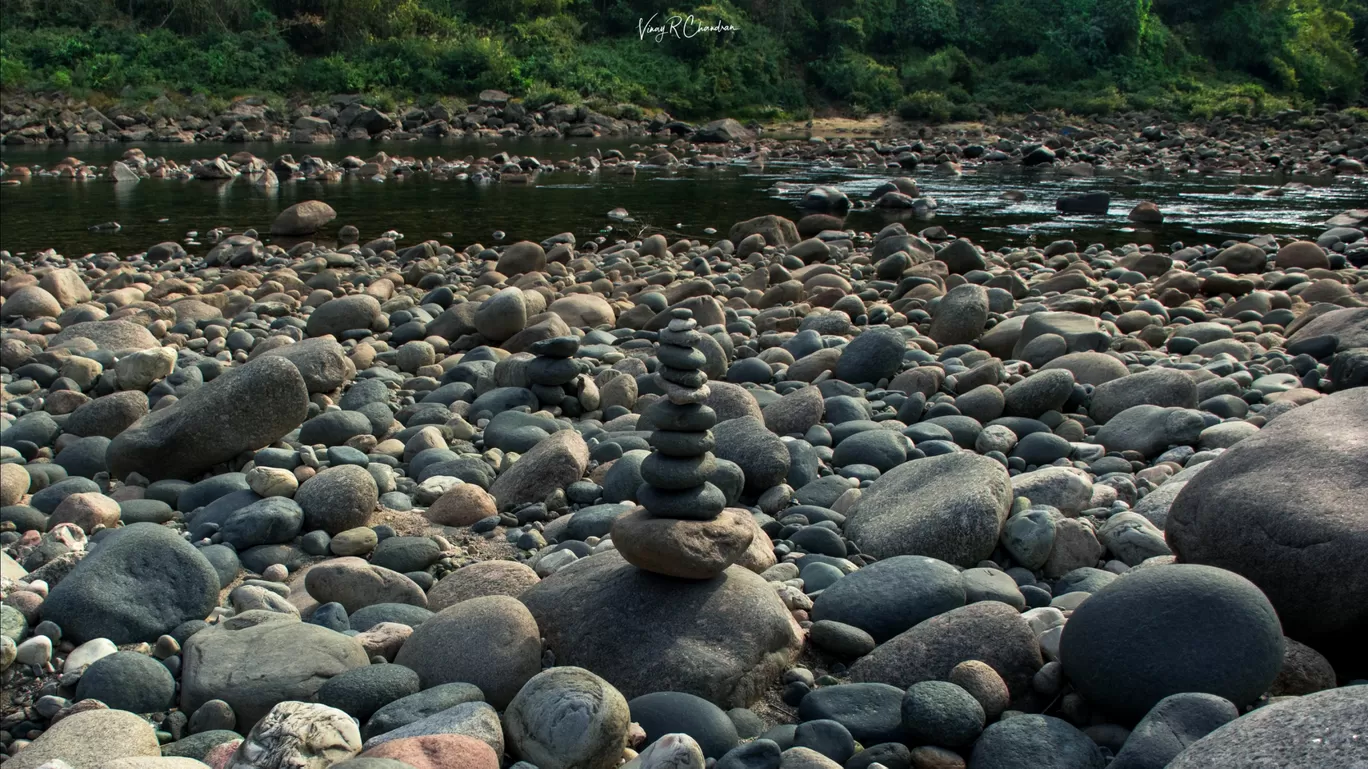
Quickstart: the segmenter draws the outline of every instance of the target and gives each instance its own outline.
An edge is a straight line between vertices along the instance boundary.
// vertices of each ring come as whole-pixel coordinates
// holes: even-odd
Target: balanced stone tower
[[[653,451],[640,466],[643,483],[637,490],[637,501],[643,506],[619,517],[611,528],[614,545],[627,561],[646,571],[688,579],[709,579],[719,574],[743,555],[754,537],[755,525],[746,511],[727,508],[724,492],[707,480],[716,467],[712,429],[717,414],[703,402],[710,393],[703,367],[707,359],[697,347],[702,337],[689,309],[674,309],[667,327],[659,332],[657,371],[666,395],[647,408],[643,414],[655,428],[649,441]]]
[[[566,389],[581,372],[581,368],[572,358],[579,348],[579,340],[571,335],[537,341],[529,347],[529,351],[537,357],[527,363],[527,375],[531,385],[530,389],[543,407],[560,407],[563,413],[573,416],[579,415],[579,403],[575,395]]]

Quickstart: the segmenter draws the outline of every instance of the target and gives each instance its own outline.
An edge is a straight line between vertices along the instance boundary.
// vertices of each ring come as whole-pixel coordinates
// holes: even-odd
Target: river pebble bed
[[[321,195],[246,226],[89,254],[28,246],[0,252],[0,741],[6,769],[912,769],[1141,769],[1266,766],[1363,767],[1368,757],[1368,244],[1362,207],[1286,230],[1160,243],[1134,236],[1166,213],[1146,200],[1114,213],[1107,192],[1073,188],[1056,195],[1062,225],[962,232],[896,163],[897,145],[864,145],[889,172],[878,180],[777,190],[760,216],[715,220],[697,234],[651,228],[530,233],[460,246],[347,222]],[[360,163],[224,155],[179,165],[133,150],[93,174],[145,185],[215,175],[268,187],[282,175],[391,175],[405,163],[385,154]],[[1037,144],[922,139],[917,154],[946,177],[1001,162],[1063,170],[1078,136]],[[718,152],[755,164],[756,144],[694,147],[680,139],[644,150],[663,166]],[[1301,165],[1351,177],[1364,146],[1352,139],[1305,152]],[[422,172],[514,176],[530,166],[511,155]],[[1183,150],[1159,134],[1133,136],[1171,165]],[[1072,215],[1096,216],[1088,238],[1069,238]],[[605,214],[625,226],[634,202]]]

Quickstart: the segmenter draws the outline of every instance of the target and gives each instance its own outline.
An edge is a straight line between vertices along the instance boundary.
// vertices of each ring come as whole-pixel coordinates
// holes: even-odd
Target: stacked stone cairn
[[[529,346],[529,351],[537,357],[527,363],[527,375],[531,384],[530,388],[543,407],[550,408],[558,407],[566,416],[578,416],[581,410],[577,395],[571,391],[574,381],[582,372],[581,367],[573,358],[579,347],[579,340],[572,336],[563,336],[538,341]]]
[[[643,482],[636,495],[641,507],[619,517],[612,527],[612,540],[624,559],[643,570],[672,577],[701,580],[716,577],[743,556],[754,538],[755,524],[746,511],[726,507],[725,494],[707,479],[716,467],[712,429],[717,414],[704,403],[709,394],[706,374],[701,370],[707,360],[698,347],[702,335],[689,309],[674,309],[667,327],[659,333],[657,373],[666,395],[648,407],[643,415],[655,429],[649,441],[653,450],[640,467]]]

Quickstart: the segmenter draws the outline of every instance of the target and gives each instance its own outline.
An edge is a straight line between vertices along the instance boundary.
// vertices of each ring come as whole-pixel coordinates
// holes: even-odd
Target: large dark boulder
[[[1176,564],[1138,569],[1119,578],[1094,593],[1074,611],[1063,631],[1059,655],[1066,674],[1082,696],[1105,712],[1126,721],[1137,721],[1166,696],[1186,692],[1203,692],[1223,697],[1241,707],[1251,704],[1271,685],[1282,663],[1284,648],[1280,622],[1268,601],[1253,583],[1231,572],[1199,565]]]
[[[1317,649],[1334,663],[1343,679],[1368,672],[1360,644],[1368,625],[1368,503],[1368,389],[1358,388],[1330,395],[1273,419],[1258,433],[1234,445],[1188,482],[1171,505],[1165,525],[1167,541],[1180,561],[1215,566],[1239,573],[1257,585],[1272,603],[1288,635]]]
[[[134,471],[153,481],[169,478],[190,479],[249,450],[260,448],[286,435],[301,424],[307,415],[308,388],[296,365],[281,357],[264,357],[228,371],[169,406],[151,412],[117,435],[108,447],[106,459],[111,475],[121,479]]]
[[[576,561],[538,583],[518,597],[529,607],[558,664],[583,667],[606,679],[630,699],[656,690],[692,693],[725,708],[747,706],[761,697],[780,672],[788,667],[802,643],[800,631],[769,582],[736,565],[710,580],[682,580],[641,571],[627,563],[619,554],[610,551]]]
[[[63,637],[79,643],[103,636],[121,645],[154,640],[186,621],[204,619],[218,602],[219,578],[209,560],[172,529],[149,523],[136,523],[111,532],[56,585],[41,606],[42,616],[62,627]]]

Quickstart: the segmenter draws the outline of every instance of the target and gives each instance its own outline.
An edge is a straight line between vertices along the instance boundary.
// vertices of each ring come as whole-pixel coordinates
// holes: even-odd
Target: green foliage
[[[0,54],[0,88],[22,87],[28,83],[30,78],[29,70],[23,61],[5,56]]]
[[[939,92],[922,90],[908,95],[898,104],[898,113],[905,120],[926,120],[944,122],[950,119],[954,105],[946,96]]]
[[[904,84],[908,89],[943,89],[952,84],[972,90],[975,82],[977,67],[958,47],[949,46],[931,55],[908,62],[901,70],[901,77]]]
[[[847,49],[841,49],[835,57],[814,64],[814,69],[821,87],[843,101],[860,108],[874,110],[887,110],[895,105],[901,93],[901,89],[896,71],[893,67],[880,64],[869,56]]]
[[[726,115],[767,119],[831,107],[855,112],[895,110],[913,120],[960,120],[995,112],[1059,109],[1084,115],[1147,108],[1191,115],[1256,114],[1322,102],[1352,103],[1363,95],[1368,34],[1368,0],[702,0],[697,6],[679,0],[7,0],[0,18],[0,87],[71,90],[87,94],[199,94],[360,92],[397,102],[461,96],[496,87],[522,97],[528,106],[583,103],[608,115],[633,116],[663,108],[688,119]],[[733,31],[642,38],[640,24],[668,24],[672,17],[734,27]]]

